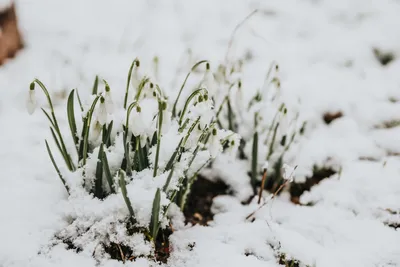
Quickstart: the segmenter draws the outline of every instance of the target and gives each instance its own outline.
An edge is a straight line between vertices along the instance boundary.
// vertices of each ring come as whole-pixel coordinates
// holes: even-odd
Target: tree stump
[[[0,8],[0,65],[4,63],[7,58],[14,57],[16,53],[22,46],[22,39],[20,33],[18,29],[17,19],[15,9],[15,5],[13,4],[8,7],[2,10]]]

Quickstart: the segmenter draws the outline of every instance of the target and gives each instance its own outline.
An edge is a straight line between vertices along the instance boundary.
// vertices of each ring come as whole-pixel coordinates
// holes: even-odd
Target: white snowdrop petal
[[[97,117],[98,122],[102,125],[106,124],[107,120],[107,111],[105,103],[105,101],[104,99],[102,103],[101,100],[98,108]]]
[[[110,91],[106,91],[105,96],[105,104],[106,110],[108,114],[112,114],[114,111],[114,105],[111,93]]]
[[[35,90],[29,90],[29,94],[27,99],[26,106],[27,110],[30,115],[33,114],[36,108],[37,104],[35,94]]]

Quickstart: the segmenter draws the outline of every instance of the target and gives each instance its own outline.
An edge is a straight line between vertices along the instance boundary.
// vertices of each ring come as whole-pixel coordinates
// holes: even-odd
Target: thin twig
[[[125,256],[120,245],[121,244],[117,244],[121,257],[121,258],[123,262],[124,264],[125,262]]]
[[[265,202],[260,206],[259,205],[258,209],[253,212],[246,217],[246,220],[250,219],[253,215],[267,204],[270,202],[268,201],[274,199],[279,192],[290,182],[290,180],[286,180],[286,182],[279,187],[272,196],[272,197]]]
[[[260,204],[261,203],[262,193],[264,189],[265,185],[265,183],[267,175],[267,169],[264,169],[263,177],[262,179],[261,186],[259,191],[259,195],[258,204]]]

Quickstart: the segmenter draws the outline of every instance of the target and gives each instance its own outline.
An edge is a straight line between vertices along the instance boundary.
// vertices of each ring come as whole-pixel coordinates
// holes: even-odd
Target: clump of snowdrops
[[[211,71],[210,64],[206,63],[206,70],[200,84],[209,89],[209,96],[214,102],[215,121],[219,128],[228,129],[240,135],[242,139],[230,140],[237,150],[231,150],[231,154],[239,160],[247,160],[249,177],[253,191],[253,195],[257,195],[257,189],[260,188],[260,192],[265,188],[275,193],[287,180],[284,176],[284,163],[291,161],[285,157],[292,146],[304,132],[306,123],[299,120],[299,113],[285,105],[281,92],[281,83],[279,77],[279,68],[275,61],[271,64],[261,87],[254,92],[252,96],[249,95],[253,88],[249,88],[243,79],[243,67],[247,59],[243,58],[232,62],[226,62]]]
[[[41,108],[48,120],[55,147],[59,151],[65,166],[61,168],[48,141],[45,142],[50,159],[69,196],[68,200],[72,206],[69,216],[72,224],[58,234],[58,238],[71,244],[77,248],[100,258],[111,244],[121,244],[130,248],[133,257],[154,255],[154,247],[157,239],[164,239],[163,232],[171,223],[171,218],[179,208],[183,210],[192,185],[199,171],[210,163],[212,159],[225,150],[236,151],[239,145],[239,135],[223,128],[220,121],[223,113],[214,111],[214,93],[210,96],[210,90],[215,90],[211,82],[209,63],[205,61],[198,62],[191,70],[195,69],[202,65],[207,65],[204,78],[197,88],[193,88],[186,100],[180,97],[190,72],[182,84],[179,95],[172,101],[164,92],[159,84],[155,83],[148,77],[140,74],[140,61],[135,59],[129,69],[124,99],[114,102],[111,86],[105,80],[101,81],[96,77],[90,98],[83,102],[77,90],[73,90],[69,93],[66,109],[71,142],[66,141],[66,134],[61,130],[49,92],[46,87],[40,80],[36,79],[31,83],[27,105],[29,113],[33,113],[37,105],[35,94],[38,88],[45,94],[49,108]]]

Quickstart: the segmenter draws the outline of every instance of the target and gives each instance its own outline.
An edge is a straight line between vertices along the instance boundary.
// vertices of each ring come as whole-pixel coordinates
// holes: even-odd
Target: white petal
[[[106,124],[107,120],[107,112],[105,103],[100,103],[98,110],[97,117],[98,122],[102,125]]]
[[[29,95],[27,100],[26,105],[27,110],[30,115],[33,114],[36,108],[37,104],[35,96],[35,91],[33,90],[29,90]]]
[[[105,103],[106,109],[108,114],[112,114],[114,111],[114,105],[111,94],[110,92],[106,92],[105,97]]]

